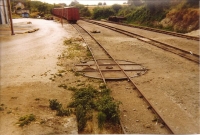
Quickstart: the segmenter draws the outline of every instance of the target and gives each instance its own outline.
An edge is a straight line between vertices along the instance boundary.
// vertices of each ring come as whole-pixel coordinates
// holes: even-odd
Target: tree
[[[71,2],[70,6],[75,6],[79,4],[80,3],[76,0],[75,0]]]
[[[187,0],[187,2],[190,6],[195,7],[199,7],[199,0]]]
[[[127,4],[128,3],[130,5],[132,5],[139,6],[143,4],[141,0],[128,0]]]
[[[88,7],[85,7],[85,6],[81,4],[77,4],[75,7],[79,8],[81,18],[82,17],[87,17],[91,16],[91,12],[89,11]]]
[[[108,18],[109,16],[113,16],[115,13],[115,11],[110,7],[105,8],[95,7],[93,10],[93,19],[97,19]]]
[[[122,9],[122,6],[118,4],[113,4],[115,5],[112,5],[113,10],[114,10],[117,14],[119,10]]]
[[[102,5],[102,2],[99,2],[98,5]]]

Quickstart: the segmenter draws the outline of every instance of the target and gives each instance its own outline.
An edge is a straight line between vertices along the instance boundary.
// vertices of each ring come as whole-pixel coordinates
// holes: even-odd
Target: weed
[[[40,124],[45,124],[46,122],[47,121],[44,120],[40,121]]]
[[[81,131],[83,130],[87,121],[87,120],[92,119],[91,111],[93,111],[95,110],[99,112],[98,115],[98,125],[100,129],[102,129],[104,125],[105,122],[111,122],[114,124],[119,124],[119,106],[120,102],[116,102],[113,98],[109,96],[110,92],[110,89],[104,88],[101,89],[101,92],[99,92],[91,86],[87,86],[89,87],[84,87],[79,89],[72,87],[75,89],[76,89],[73,95],[73,102],[72,102],[67,106],[76,108],[76,114],[78,125],[78,130]]]
[[[92,54],[88,48],[87,49],[86,56],[88,57],[92,57]]]
[[[71,87],[71,85],[68,89],[68,90],[75,91],[78,89],[75,87]]]
[[[102,83],[100,83],[99,88],[104,89],[106,88],[106,84]]]
[[[30,122],[35,121],[35,115],[31,114],[29,115],[27,115],[19,118],[19,123],[18,121],[19,125],[19,126],[23,127],[24,125],[28,125]]]
[[[73,95],[74,99],[74,103],[73,101],[70,105],[70,107],[78,107],[76,106],[81,105],[85,108],[83,109],[89,110],[93,108],[94,106],[93,98],[95,97],[95,93],[97,93],[97,90],[96,90],[90,86],[86,87],[88,88],[80,88],[78,91],[77,89]]]
[[[58,70],[58,73],[65,73],[67,71],[63,70]]]
[[[49,100],[50,105],[48,106],[53,110],[59,110],[62,106],[63,105],[56,100],[58,99],[51,99],[53,100]]]
[[[58,99],[51,99],[53,100],[49,100],[50,104],[51,105],[49,105],[52,110],[56,110],[57,111],[56,115],[59,116],[68,116],[73,112],[72,109],[65,109],[61,106],[63,105],[56,100]]]
[[[68,45],[72,43],[72,39],[67,39],[69,40],[64,40],[64,45]]]
[[[9,114],[13,112],[10,110],[6,113]]]
[[[62,77],[64,76],[60,73],[59,73],[55,75],[58,75],[56,76]]]
[[[35,98],[36,101],[39,101],[41,99],[39,98]]]
[[[49,77],[50,80],[55,81],[55,79],[51,77],[50,79]]]
[[[72,112],[72,110],[70,109],[66,109],[60,108],[62,109],[57,110],[57,114],[55,115],[60,116],[69,116]]]
[[[61,88],[67,89],[67,85],[63,84],[59,84],[61,85],[58,85],[58,87],[63,87]]]
[[[98,126],[101,130],[102,129],[106,119],[106,115],[102,112],[99,112],[98,115]]]
[[[81,76],[83,74],[79,72],[74,72],[74,75],[77,76]]]
[[[102,96],[107,95],[109,95],[111,91],[109,91],[111,90],[106,88],[101,90],[101,94]]]
[[[84,83],[79,83],[81,84],[77,84],[77,86],[82,86],[86,84]]]
[[[4,111],[4,109],[1,105],[0,110],[0,111]]]
[[[85,111],[83,106],[82,105],[78,105],[76,108],[76,116],[78,124],[78,131],[83,131],[84,127],[85,128],[87,120],[86,117],[86,111]]]
[[[115,124],[118,124],[120,119],[119,114],[119,106],[120,102],[115,102],[113,98],[108,95],[104,95],[103,97],[98,100],[97,99],[96,106],[98,111],[103,112],[106,116],[106,120],[111,122]]]

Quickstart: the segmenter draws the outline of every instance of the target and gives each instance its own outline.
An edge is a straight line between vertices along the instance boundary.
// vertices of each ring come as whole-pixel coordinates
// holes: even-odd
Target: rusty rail
[[[200,39],[199,37],[197,37],[186,35],[179,33],[169,31],[153,28],[141,26],[132,25],[119,22],[115,22],[109,21],[104,20],[103,22],[112,23],[120,25],[122,25],[130,27],[137,28],[150,31],[156,32],[160,33],[174,36],[184,38],[191,40],[194,40],[199,41]]]
[[[141,41],[155,46],[162,49],[170,52],[180,56],[194,62],[199,64],[200,63],[199,58],[200,56],[197,54],[192,53],[192,54],[188,51],[186,51],[182,49],[175,47],[169,45],[152,39],[146,37],[130,32],[114,27],[104,24],[93,21],[88,20],[84,20],[84,21],[98,25],[112,30],[128,36],[131,37],[135,38]],[[149,41],[147,41],[143,39],[147,39]]]
[[[93,53],[91,49],[88,45],[87,41],[82,37],[85,42],[87,45],[87,47],[90,51],[94,60],[100,74],[104,83],[105,85],[106,83],[105,78],[102,73],[96,59],[95,58]],[[86,33],[88,32],[84,29],[78,25],[76,24],[72,24],[73,27],[80,33],[81,33],[79,28],[76,26],[79,26],[81,28],[82,28],[82,31],[83,29]]]
[[[77,24],[76,25],[78,26],[83,29],[84,29],[85,32],[89,35],[90,35],[90,37],[102,48],[102,52],[103,50],[107,56],[108,55],[118,66],[127,78],[127,81],[131,83],[135,89],[139,92],[140,96],[141,94],[144,100],[150,107],[153,112],[159,117],[162,122],[163,126],[164,124],[165,126],[168,130],[170,133],[174,134],[174,132],[170,127],[165,121],[164,118],[162,118],[161,114],[157,112],[155,108],[153,106],[144,95],[139,89],[136,85],[126,73],[121,67],[119,64],[108,52],[93,36],[87,31],[83,28]],[[98,65],[97,61],[94,56],[94,54],[93,57],[94,61],[95,60],[95,63],[98,67]],[[120,120],[120,123],[122,127],[123,132],[126,134],[126,131],[125,131],[121,122]],[[100,71],[99,66],[98,68],[98,69],[101,74],[101,69]],[[90,49],[91,52],[93,55],[92,51],[92,50]],[[105,81],[104,83],[106,83]],[[88,47],[90,48],[89,46]],[[103,75],[102,76],[103,78]]]

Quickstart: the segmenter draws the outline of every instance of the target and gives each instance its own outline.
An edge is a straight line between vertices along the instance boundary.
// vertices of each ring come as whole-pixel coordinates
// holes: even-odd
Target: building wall
[[[9,22],[8,8],[7,5],[7,0],[0,0],[0,24],[8,24]]]
[[[24,3],[23,5],[20,1],[15,7],[16,11],[18,7],[19,8],[24,9],[25,8]]]

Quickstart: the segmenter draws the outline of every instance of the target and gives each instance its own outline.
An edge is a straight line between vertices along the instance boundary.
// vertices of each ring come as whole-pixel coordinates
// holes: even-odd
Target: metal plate
[[[109,59],[98,59],[97,62],[101,71],[103,75],[106,80],[116,80],[127,79],[126,75],[123,72],[119,67],[113,60]],[[141,65],[133,62],[120,60],[116,60],[116,61],[120,66],[126,73],[129,77],[136,77],[142,75],[146,73],[147,69]],[[75,71],[77,72],[81,72],[85,75],[84,76],[95,78],[101,78],[101,76],[97,67],[95,63],[95,61],[86,61],[88,62],[83,62],[80,64],[75,65]]]

